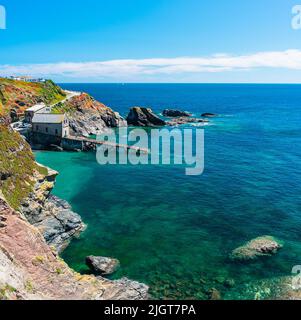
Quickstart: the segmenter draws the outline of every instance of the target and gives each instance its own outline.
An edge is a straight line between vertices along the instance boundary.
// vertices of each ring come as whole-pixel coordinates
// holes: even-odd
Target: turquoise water
[[[245,290],[245,285],[261,279],[267,279],[290,274],[292,267],[301,263],[301,168],[299,164],[301,153],[300,114],[301,104],[301,86],[287,85],[119,85],[112,84],[95,85],[62,85],[67,89],[85,91],[124,115],[131,106],[140,105],[151,106],[158,114],[165,108],[179,108],[190,111],[197,115],[204,112],[220,113],[222,117],[211,120],[211,125],[205,127],[205,173],[201,176],[184,176],[183,168],[176,166],[99,166],[93,153],[66,153],[36,152],[38,161],[55,169],[60,172],[54,192],[58,196],[69,201],[88,226],[80,239],[74,240],[63,254],[63,258],[76,270],[84,273],[88,271],[84,264],[85,256],[93,254],[118,258],[121,262],[122,268],[114,277],[126,276],[149,284],[154,298],[188,299],[208,299],[207,291],[211,288],[217,288],[225,299],[241,299],[254,298],[254,292]],[[284,241],[285,245],[278,255],[246,264],[231,262],[228,258],[230,251],[247,241],[262,235],[271,235]],[[234,279],[235,286],[230,288],[222,283],[227,279]]]

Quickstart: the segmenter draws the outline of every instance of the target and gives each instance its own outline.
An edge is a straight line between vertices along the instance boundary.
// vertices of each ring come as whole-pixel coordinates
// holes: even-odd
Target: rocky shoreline
[[[20,209],[21,214],[25,216],[26,220],[40,231],[46,242],[55,252],[60,253],[67,247],[72,239],[78,236],[86,227],[81,218],[77,213],[73,212],[69,203],[51,194],[53,189],[58,172],[48,168],[44,167],[48,171],[47,175],[35,174],[36,183],[33,191],[22,203]],[[148,286],[125,278],[115,281],[106,280],[103,276],[112,273],[114,268],[112,267],[110,272],[104,272],[96,278],[100,281],[110,285],[110,290],[106,290],[101,298],[105,300],[109,299],[134,300],[148,298]],[[103,258],[109,261],[109,258]]]
[[[16,211],[9,207],[6,201],[0,195],[0,217],[5,220],[5,225],[0,228],[0,300],[144,300],[149,298],[147,285],[142,284],[125,278],[115,281],[108,280],[100,277],[81,275],[71,270],[65,262],[59,258],[56,250],[47,245],[41,233]]]
[[[52,195],[51,192],[54,186],[56,177],[59,173],[49,168],[45,168],[48,173],[46,176],[36,173],[35,177],[36,181],[34,189],[27,198],[22,201],[19,211],[24,215],[28,222],[39,229],[48,244],[54,247],[58,252],[62,252],[66,248],[73,237],[78,235],[84,230],[85,226],[80,216],[72,211],[71,207],[67,202]]]

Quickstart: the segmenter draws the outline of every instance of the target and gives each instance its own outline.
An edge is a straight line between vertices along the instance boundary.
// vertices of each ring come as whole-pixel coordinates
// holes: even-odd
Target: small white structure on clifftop
[[[35,113],[33,118],[32,121],[32,131],[35,133],[39,133],[62,138],[67,137],[70,135],[69,120],[65,114],[61,114],[39,113]]]

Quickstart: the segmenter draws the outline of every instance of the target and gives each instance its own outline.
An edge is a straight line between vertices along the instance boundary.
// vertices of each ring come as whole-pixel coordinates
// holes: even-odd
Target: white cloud
[[[72,78],[120,78],[120,79],[159,75],[192,74],[225,72],[267,68],[278,68],[296,70],[301,70],[301,50],[287,50],[285,51],[276,51],[262,52],[246,55],[240,55],[218,54],[206,57],[192,57],[141,59],[130,59],[87,62],[67,62],[36,64],[12,65],[0,65],[0,75],[4,76],[15,75],[25,75],[49,77]]]

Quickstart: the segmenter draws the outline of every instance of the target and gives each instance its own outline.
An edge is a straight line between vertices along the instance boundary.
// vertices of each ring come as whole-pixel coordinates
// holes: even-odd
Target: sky
[[[58,82],[155,82],[246,83],[301,83],[301,29],[292,29],[292,18],[298,14],[291,11],[295,5],[301,4],[301,0],[112,0],[87,0],[83,1],[59,0],[44,1],[34,0],[0,0],[6,12],[6,30],[0,30],[0,76],[25,75],[50,78]]]

